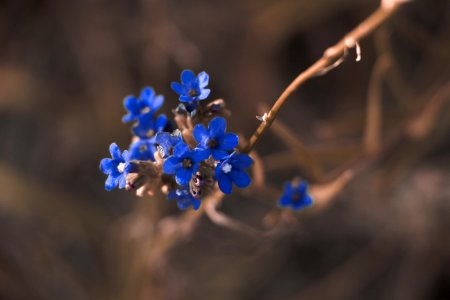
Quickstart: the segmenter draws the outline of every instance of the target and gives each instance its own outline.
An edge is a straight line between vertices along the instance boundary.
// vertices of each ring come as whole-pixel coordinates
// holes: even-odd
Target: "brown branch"
[[[412,138],[416,140],[420,140],[430,132],[436,122],[435,122],[439,114],[446,103],[446,102],[450,100],[450,82],[448,82],[439,90],[433,95],[431,97],[427,104],[423,108],[420,115],[415,118],[407,125],[406,130],[407,134]]]
[[[368,155],[375,155],[381,148],[381,139],[382,117],[381,115],[382,111],[382,97],[381,95],[383,78],[390,66],[390,61],[389,56],[381,55],[376,62],[372,72],[367,99],[367,118],[364,136],[364,146],[365,150]]]
[[[327,49],[322,57],[311,66],[303,72],[299,74],[283,92],[276,101],[260,125],[253,134],[243,152],[247,153],[252,150],[257,142],[272,124],[281,108],[287,100],[290,95],[308,80],[316,76],[323,70],[328,68],[332,65],[344,55],[346,49],[355,47],[361,39],[370,34],[384,22],[391,17],[403,1],[395,0],[397,1],[389,1],[389,5],[386,5],[387,1],[383,1],[381,7],[378,9],[349,33],[335,45]]]
[[[211,194],[210,200],[204,202],[204,209],[205,213],[211,221],[217,225],[225,227],[232,230],[252,236],[257,237],[262,235],[262,232],[250,226],[232,218],[217,210],[217,207],[220,203],[224,195],[217,187]]]

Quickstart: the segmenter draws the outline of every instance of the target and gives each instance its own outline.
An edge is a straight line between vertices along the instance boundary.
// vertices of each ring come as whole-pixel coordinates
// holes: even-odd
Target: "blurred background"
[[[450,299],[450,104],[450,2],[445,0],[416,0],[405,5],[380,29],[361,43],[363,61],[355,63],[353,51],[342,65],[325,76],[312,79],[291,97],[274,127],[256,146],[267,176],[264,185],[226,197],[218,210],[262,231],[281,218],[276,205],[283,182],[299,175],[314,184],[326,184],[351,165],[357,175],[326,203],[296,214],[284,215],[283,227],[267,238],[251,236],[216,225],[205,216],[181,215],[175,204],[158,197],[137,198],[134,194],[116,190],[107,193],[103,188],[105,177],[98,169],[100,159],[107,156],[111,141],[126,149],[130,141],[129,126],[121,123],[123,97],[150,85],[167,97],[163,111],[170,115],[178,100],[168,85],[186,68],[210,73],[212,98],[224,98],[233,114],[229,122],[230,129],[248,138],[260,123],[254,117],[274,101],[291,80],[379,6],[377,1],[341,0],[229,0],[149,0],[109,1],[3,0],[0,9],[0,299],[310,299]],[[370,157],[362,153],[369,98],[382,105],[381,150]]]

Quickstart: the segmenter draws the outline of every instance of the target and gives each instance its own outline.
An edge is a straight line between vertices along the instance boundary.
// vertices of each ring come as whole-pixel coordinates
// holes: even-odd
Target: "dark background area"
[[[285,228],[270,238],[250,237],[215,224],[201,215],[194,229],[168,248],[161,234],[170,238],[180,214],[175,206],[161,196],[140,198],[124,191],[104,191],[105,176],[98,169],[100,159],[108,155],[108,145],[114,141],[123,149],[130,143],[129,126],[121,123],[123,97],[150,85],[166,97],[163,111],[169,115],[178,102],[169,85],[184,68],[209,72],[212,98],[224,98],[233,113],[228,123],[231,130],[248,138],[259,124],[254,115],[262,115],[261,107],[271,105],[290,81],[378,7],[378,1],[340,0],[250,0],[246,1],[178,0],[87,1],[25,0],[0,2],[0,299],[327,299],[450,299],[450,111],[449,107],[450,63],[450,2],[445,0],[413,1],[404,5],[383,27],[362,42],[362,62],[347,59],[338,69],[308,82],[290,99],[277,118],[298,137],[321,167],[320,175],[310,171],[278,130],[271,130],[256,147],[265,165],[267,194],[262,190],[237,192],[225,199],[219,210],[254,227],[263,228],[274,212],[283,181],[299,175],[314,184],[325,182],[360,154],[373,67],[382,54],[389,53],[391,63],[379,90],[383,108],[382,142],[393,146],[356,177],[327,204],[293,215]],[[420,139],[391,142],[390,138],[412,117],[417,116],[437,93],[443,100],[433,117],[430,131]]]

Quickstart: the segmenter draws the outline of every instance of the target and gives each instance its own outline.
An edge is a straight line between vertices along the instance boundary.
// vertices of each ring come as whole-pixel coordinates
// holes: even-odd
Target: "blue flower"
[[[164,130],[168,123],[168,119],[166,115],[162,114],[155,118],[152,113],[147,113],[143,115],[138,118],[138,124],[132,128],[133,133],[141,139],[145,139],[151,137],[156,133]]]
[[[113,189],[118,185],[120,189],[124,188],[126,184],[126,175],[129,173],[134,171],[134,165],[130,163],[130,159],[129,154],[127,150],[124,150],[122,154],[119,147],[114,143],[112,143],[109,148],[110,153],[112,158],[105,158],[101,160],[100,165],[100,169],[104,174],[108,175],[105,184],[105,189],[109,191]]]
[[[190,70],[184,70],[181,74],[180,78],[182,83],[174,82],[171,83],[171,87],[179,96],[179,100],[182,102],[192,102],[206,99],[210,93],[210,89],[206,89],[209,82],[209,75],[205,72],[201,72],[196,76],[194,72]]]
[[[303,181],[297,184],[289,182],[285,183],[284,190],[282,196],[280,197],[279,204],[282,207],[290,207],[295,210],[299,210],[303,208],[311,205],[313,201],[311,196],[307,193],[308,186],[307,182]]]
[[[226,127],[226,120],[221,117],[217,117],[210,121],[207,130],[203,124],[196,125],[193,131],[194,139],[199,143],[198,147],[202,149],[208,150],[208,153],[212,154],[214,159],[219,160],[229,155],[229,151],[233,150],[238,144],[238,136],[232,133],[225,133]]]
[[[177,200],[178,207],[183,210],[184,210],[192,206],[194,210],[198,210],[199,206],[200,208],[201,200],[199,199],[195,199],[190,193],[188,188],[185,188],[181,189],[171,190],[168,194],[167,199],[170,200]]]
[[[159,147],[158,146],[158,150],[160,153],[162,158],[166,158],[171,155],[172,155],[173,151],[173,149],[178,143],[182,141],[181,133],[177,134],[171,134],[167,132],[158,132],[155,137],[155,142]]]
[[[163,105],[164,101],[164,97],[161,95],[156,95],[155,91],[150,87],[146,87],[142,89],[139,99],[134,96],[129,96],[125,98],[123,104],[128,113],[122,119],[123,123],[130,122],[138,120],[138,118],[144,114],[153,114]]]
[[[147,161],[149,160],[154,161],[154,154],[156,150],[155,141],[155,137],[151,137],[153,138],[144,139],[140,139],[137,141],[131,144],[130,148],[129,153],[130,160],[142,160]]]
[[[220,161],[216,167],[215,172],[215,177],[218,182],[221,191],[226,194],[230,194],[232,190],[232,183],[234,183],[237,187],[242,188],[248,187],[251,181],[249,176],[243,171],[252,165],[253,161],[249,155],[245,154],[238,154],[234,151],[232,154],[224,158]]]
[[[199,149],[190,150],[188,145],[183,142],[179,142],[173,149],[173,155],[165,160],[163,166],[163,172],[167,174],[174,174],[176,182],[180,185],[187,185],[193,175],[199,170],[200,164],[203,161],[208,157],[208,153],[205,150]]]

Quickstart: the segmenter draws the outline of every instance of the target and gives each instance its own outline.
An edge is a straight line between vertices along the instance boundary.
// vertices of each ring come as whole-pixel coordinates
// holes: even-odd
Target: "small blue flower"
[[[110,153],[112,158],[105,158],[101,160],[100,165],[100,169],[104,174],[108,175],[105,184],[105,189],[109,191],[113,189],[118,185],[120,189],[124,188],[126,184],[126,175],[129,173],[134,171],[134,165],[130,163],[129,153],[125,149],[122,154],[119,147],[114,143],[112,143],[109,148]]]
[[[184,70],[181,74],[180,78],[182,83],[174,82],[171,83],[171,87],[179,96],[179,100],[182,102],[192,102],[206,99],[210,93],[210,89],[206,88],[209,82],[209,75],[205,72],[201,72],[196,76],[194,72],[190,70]]]
[[[199,206],[200,208],[201,200],[199,199],[195,199],[190,193],[188,188],[185,188],[181,189],[171,190],[168,194],[167,199],[170,200],[177,200],[178,207],[183,210],[184,210],[192,206],[194,210],[198,210]]]
[[[166,158],[171,155],[172,155],[174,147],[180,142],[182,142],[182,140],[181,133],[177,134],[171,134],[167,132],[158,132],[155,137],[155,142],[159,147],[158,149],[160,153],[162,158]]]
[[[212,155],[215,160],[219,160],[229,155],[229,151],[233,150],[238,144],[238,136],[232,133],[225,133],[226,127],[226,120],[221,117],[217,117],[210,121],[207,130],[203,124],[196,125],[193,131],[194,139],[199,143],[198,147],[206,150]]]
[[[245,173],[244,170],[252,165],[253,161],[249,155],[245,154],[238,154],[234,151],[232,154],[226,157],[221,161],[217,164],[215,171],[215,177],[218,182],[221,191],[226,194],[230,194],[232,190],[232,183],[234,183],[237,187],[242,188],[249,186],[251,180],[248,174]]]
[[[305,207],[310,206],[313,202],[313,198],[307,193],[308,186],[307,182],[303,181],[296,184],[289,182],[285,183],[284,190],[282,195],[279,201],[279,205],[282,207],[290,207],[295,210],[299,210]]]
[[[162,114],[155,118],[152,113],[147,113],[141,116],[140,116],[138,120],[138,124],[132,128],[133,133],[141,139],[145,139],[154,136],[155,133],[160,132],[164,130],[168,123],[168,119],[166,115]]]
[[[129,154],[130,160],[142,160],[147,161],[149,160],[154,161],[154,154],[156,150],[155,141],[155,137],[151,137],[153,138],[144,139],[140,139],[130,145]]]
[[[144,114],[153,114],[163,105],[164,101],[164,97],[161,95],[156,95],[155,91],[150,87],[146,87],[141,90],[141,93],[139,99],[134,96],[129,96],[125,98],[123,104],[128,113],[122,119],[123,123],[130,122],[138,120],[138,118]]]
[[[208,158],[208,154],[205,150],[199,149],[190,150],[188,145],[183,142],[179,142],[173,149],[173,155],[165,160],[163,166],[163,172],[167,174],[174,174],[176,182],[180,185],[187,185],[193,175],[199,170],[200,164],[203,161]]]

